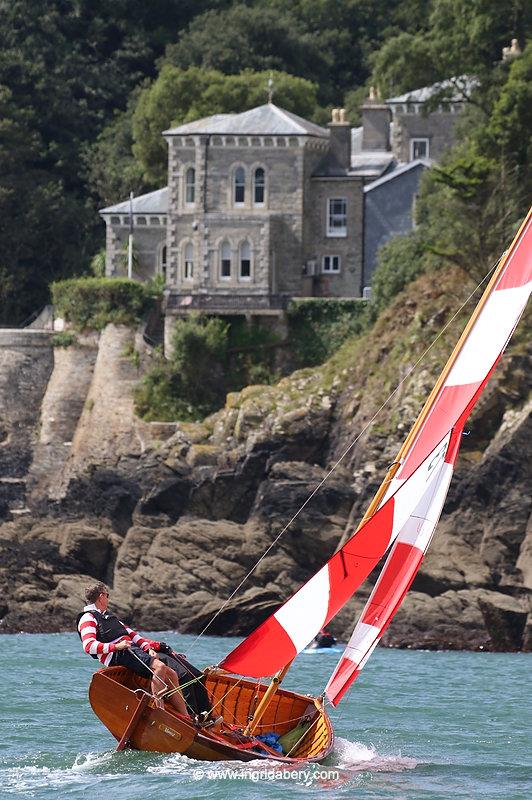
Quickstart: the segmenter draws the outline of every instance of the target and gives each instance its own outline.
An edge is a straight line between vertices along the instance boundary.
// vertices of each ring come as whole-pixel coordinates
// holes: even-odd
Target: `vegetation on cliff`
[[[90,330],[100,330],[110,323],[128,325],[133,325],[139,322],[151,298],[149,286],[126,278],[107,278],[85,277],[54,282],[51,286],[52,299],[58,316],[63,318],[79,331]]]

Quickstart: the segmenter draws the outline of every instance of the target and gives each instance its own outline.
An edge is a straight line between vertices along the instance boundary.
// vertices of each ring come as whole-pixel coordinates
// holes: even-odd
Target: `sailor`
[[[328,648],[332,647],[336,644],[336,640],[334,636],[328,632],[325,628],[322,628],[313,641],[312,646],[315,648]]]
[[[179,689],[179,679],[175,671],[158,658],[158,651],[172,653],[171,648],[163,642],[159,642],[147,639],[124,624],[114,615],[108,612],[109,590],[103,583],[97,583],[86,588],[85,596],[88,604],[78,616],[77,627],[84,651],[101,662],[103,666],[124,666],[143,677],[151,679],[151,691],[154,696],[159,697],[169,693],[165,698],[181,715],[189,716],[184,699]]]

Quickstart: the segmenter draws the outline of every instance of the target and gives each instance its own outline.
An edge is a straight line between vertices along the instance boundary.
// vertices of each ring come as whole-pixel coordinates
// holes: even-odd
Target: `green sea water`
[[[334,751],[326,763],[283,774],[270,762],[206,764],[178,755],[149,754],[130,751],[114,753],[115,741],[92,713],[87,698],[87,686],[97,663],[82,653],[77,634],[0,636],[0,672],[3,680],[0,701],[0,798],[68,798],[130,800],[214,798],[218,800],[311,797],[411,800],[436,800],[451,798],[481,798],[485,800],[532,800],[532,654],[445,653],[377,649],[347,696],[331,714],[337,736]],[[339,653],[301,654],[286,679],[286,687],[319,694],[338,659]],[[189,652],[195,637],[169,633],[161,636],[201,666],[217,662],[238,640],[205,636]]]

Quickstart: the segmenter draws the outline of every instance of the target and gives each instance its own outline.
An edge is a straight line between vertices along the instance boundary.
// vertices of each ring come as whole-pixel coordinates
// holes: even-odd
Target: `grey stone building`
[[[362,108],[362,127],[352,128],[341,109],[336,109],[326,129],[269,103],[239,114],[217,114],[163,132],[168,145],[168,187],[101,210],[106,226],[106,274],[126,274],[126,250],[132,209],[134,240],[133,277],[143,280],[160,272],[166,279],[166,315],[172,317],[196,308],[222,314],[280,315],[291,296],[359,297],[370,281],[378,247],[390,236],[410,230],[412,205],[422,169],[451,142],[456,110],[423,116],[421,107],[430,95],[431,88],[383,102],[371,96]]]

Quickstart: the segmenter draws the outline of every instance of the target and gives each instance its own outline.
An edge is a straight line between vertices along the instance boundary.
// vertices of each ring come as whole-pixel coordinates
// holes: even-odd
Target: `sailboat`
[[[520,319],[532,288],[532,208],[508,250],[503,254],[477,306],[421,412],[358,527],[342,547],[301,588],[216,665],[205,671],[205,683],[215,710],[225,720],[220,729],[201,728],[168,707],[161,707],[149,693],[148,682],[121,667],[108,667],[94,674],[89,691],[91,707],[119,742],[119,747],[165,752],[179,752],[198,760],[235,760],[268,759],[290,763],[320,761],[333,749],[334,733],[325,704],[336,706],[360,673],[396,613],[421,564],[441,514],[460,447],[464,425],[502,355]],[[314,697],[283,689],[280,685],[293,660],[336,615],[386,554],[384,565],[343,654],[321,694]],[[289,742],[282,753],[257,737],[266,732]],[[271,678],[268,686],[261,680]]]

